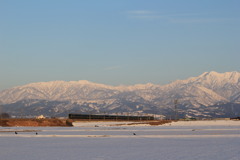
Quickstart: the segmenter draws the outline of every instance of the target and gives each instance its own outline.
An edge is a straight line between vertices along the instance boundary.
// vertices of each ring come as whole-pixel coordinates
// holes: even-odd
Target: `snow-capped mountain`
[[[151,84],[140,84],[132,86],[112,86],[94,83],[85,80],[79,81],[69,81],[71,82],[58,81],[33,83],[5,90],[0,93],[0,102],[4,105],[4,109],[9,112],[14,109],[16,111],[16,104],[19,109],[29,110],[29,114],[36,115],[43,112],[49,115],[62,115],[71,112],[93,112],[97,113],[104,112],[131,112],[159,114],[164,114],[166,117],[174,113],[174,100],[178,99],[178,112],[183,116],[201,116],[205,117],[217,115],[224,116],[225,112],[218,112],[219,104],[238,104],[240,103],[240,72],[228,72],[224,73],[210,72],[206,72],[197,77],[193,77],[185,80],[178,80],[172,83],[163,86]],[[215,115],[211,115],[214,111]],[[17,115],[17,111],[14,114]]]
[[[168,96],[172,95],[176,96],[174,97],[183,101],[188,100],[195,101],[201,105],[211,105],[221,101],[224,102],[240,102],[238,98],[235,96],[239,95],[240,87],[240,73],[238,72],[228,72],[224,73],[210,72],[206,72],[201,75],[197,77],[193,77],[186,80],[179,80],[165,86],[164,87],[164,91],[169,94]]]

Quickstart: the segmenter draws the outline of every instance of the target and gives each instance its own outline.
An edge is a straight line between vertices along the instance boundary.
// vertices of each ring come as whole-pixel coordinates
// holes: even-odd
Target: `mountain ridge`
[[[84,107],[84,111],[90,111],[99,112],[105,110],[110,112],[119,111],[160,114],[171,111],[173,113],[173,101],[178,99],[179,103],[179,106],[182,106],[182,112],[194,110],[198,113],[195,114],[203,114],[198,108],[212,106],[221,103],[240,103],[240,72],[234,71],[235,72],[218,73],[214,71],[209,72],[205,72],[199,76],[195,77],[191,77],[185,80],[178,80],[166,85],[159,85],[150,83],[144,84],[139,84],[128,86],[113,86],[95,83],[86,80],[74,81],[56,81],[32,83],[5,90],[0,93],[0,100],[3,105],[16,104],[25,100],[37,100],[45,103],[50,102],[68,102],[68,108],[63,112],[67,112],[76,107],[80,110]],[[32,104],[27,105],[32,107]],[[207,113],[209,111],[203,111]]]

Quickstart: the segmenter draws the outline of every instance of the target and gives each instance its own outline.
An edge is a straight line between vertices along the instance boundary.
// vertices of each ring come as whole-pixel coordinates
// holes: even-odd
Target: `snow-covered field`
[[[240,160],[240,121],[191,121],[187,122],[175,122],[171,124],[166,124],[162,126],[135,125],[133,126],[126,125],[118,126],[119,122],[115,123],[103,122],[85,123],[76,123],[74,127],[0,127],[0,155],[2,160],[65,160],[63,159],[72,160],[214,160]]]

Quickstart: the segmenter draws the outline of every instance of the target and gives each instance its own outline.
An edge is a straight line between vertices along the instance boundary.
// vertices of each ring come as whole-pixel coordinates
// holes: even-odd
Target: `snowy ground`
[[[194,160],[240,160],[240,121],[192,121],[190,122],[176,122],[162,126],[146,126],[141,125],[129,126],[127,125],[119,126],[115,123],[86,123],[88,122],[75,124],[76,127],[0,127],[0,155],[2,160],[12,160],[16,159],[23,160],[74,160]],[[14,134],[16,130],[18,134]]]

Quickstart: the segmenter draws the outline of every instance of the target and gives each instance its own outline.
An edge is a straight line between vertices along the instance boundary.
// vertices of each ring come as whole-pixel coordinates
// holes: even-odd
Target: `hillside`
[[[185,80],[178,80],[172,83],[166,85],[144,84],[140,84],[132,86],[112,86],[94,83],[85,80],[79,81],[72,81],[68,82],[64,81],[57,81],[33,83],[8,89],[0,92],[0,102],[1,100],[4,111],[17,116],[22,115],[27,116],[43,114],[49,116],[65,116],[70,112],[74,113],[78,112],[85,113],[102,113],[106,112],[111,113],[125,113],[132,112],[142,114],[148,113],[153,114],[160,114],[170,117],[174,115],[174,100],[178,100],[177,108],[179,116],[200,117],[210,117],[215,116],[220,117],[233,116],[240,113],[226,112],[222,110],[229,110],[228,108],[232,107],[231,110],[238,111],[238,105],[240,102],[240,72],[234,72],[219,73],[215,72],[205,72],[199,76],[190,78]]]
[[[72,124],[69,120],[63,119],[31,119],[26,119],[20,118],[22,119],[1,119],[0,122],[0,126],[7,127],[14,127],[23,126],[40,127],[47,127],[45,126],[52,127],[63,127],[72,126]]]

